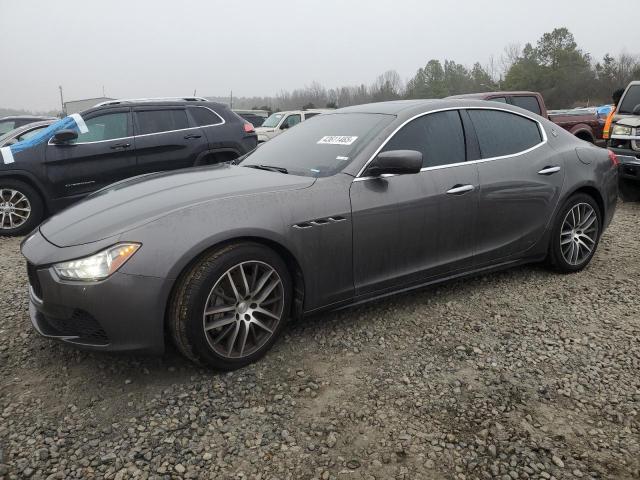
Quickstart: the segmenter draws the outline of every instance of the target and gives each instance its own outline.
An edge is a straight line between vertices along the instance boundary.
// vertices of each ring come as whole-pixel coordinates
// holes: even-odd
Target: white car
[[[294,126],[299,123],[312,117],[326,112],[327,110],[316,110],[303,110],[285,111],[274,113],[265,120],[261,126],[255,129],[258,136],[258,143],[265,142],[273,138],[281,133],[285,130]]]

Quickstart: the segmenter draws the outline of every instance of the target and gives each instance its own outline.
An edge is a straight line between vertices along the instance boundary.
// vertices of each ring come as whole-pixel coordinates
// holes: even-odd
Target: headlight
[[[59,277],[66,280],[74,280],[89,281],[102,280],[108,277],[119,269],[139,249],[141,245],[137,243],[120,243],[104,250],[91,256],[80,259],[55,264],[53,267]]]
[[[612,133],[614,135],[623,135],[628,136],[632,135],[632,128],[628,126],[619,125],[615,125],[613,128]]]

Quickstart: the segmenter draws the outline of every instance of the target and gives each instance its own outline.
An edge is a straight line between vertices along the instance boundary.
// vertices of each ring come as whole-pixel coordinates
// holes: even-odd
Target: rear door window
[[[310,112],[312,113],[305,113],[305,120],[306,120],[313,117],[314,116],[318,115],[320,113],[314,112]]]
[[[636,106],[640,105],[640,85],[634,85],[629,87],[625,93],[618,109],[618,113],[625,114],[632,114]]]
[[[468,111],[474,126],[477,135],[482,157],[484,159],[520,153],[542,143],[542,136],[538,123],[531,119],[510,112],[486,109],[470,109]]]
[[[507,103],[506,97],[493,97],[495,98],[490,98],[487,100],[501,103]]]
[[[533,96],[513,96],[512,101],[513,105],[514,105],[540,115],[541,111],[539,103],[537,97]]]
[[[462,123],[458,111],[454,110],[428,114],[411,121],[395,134],[385,146],[382,151],[401,150],[415,150],[423,153],[423,168],[450,164],[461,163],[465,161],[465,140]]]
[[[135,112],[137,128],[137,134],[140,135],[166,132],[185,129],[189,128],[189,122],[186,113],[184,109],[167,109],[165,110],[157,110],[137,111]]]

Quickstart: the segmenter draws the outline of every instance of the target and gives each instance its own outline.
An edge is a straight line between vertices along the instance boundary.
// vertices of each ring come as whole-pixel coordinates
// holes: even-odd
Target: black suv
[[[253,150],[257,144],[257,137],[252,126],[224,105],[195,98],[178,99],[120,100],[106,102],[83,112],[60,120],[28,140],[0,149],[0,235],[19,235],[27,233],[37,226],[45,216],[55,213],[91,193],[119,180],[147,173],[230,161]]]

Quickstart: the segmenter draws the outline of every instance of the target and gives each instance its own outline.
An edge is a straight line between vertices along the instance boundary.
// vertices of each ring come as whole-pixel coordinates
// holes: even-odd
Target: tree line
[[[346,86],[328,89],[316,82],[304,88],[281,92],[272,97],[236,98],[233,103],[233,108],[250,108],[274,111],[307,108],[332,108],[373,102],[402,99],[437,98],[466,93],[502,90],[527,90],[541,92],[549,108],[555,109],[599,105],[611,102],[611,93],[618,88],[624,88],[631,80],[640,79],[640,56],[623,52],[614,56],[608,53],[601,59],[595,60],[578,46],[572,33],[563,26],[543,35],[535,44],[527,43],[522,47],[517,44],[509,44],[497,59],[493,56],[485,66],[478,62],[469,67],[450,60],[431,59],[405,83],[396,71],[390,70],[377,77],[370,85]],[[229,99],[218,98],[228,103]]]

